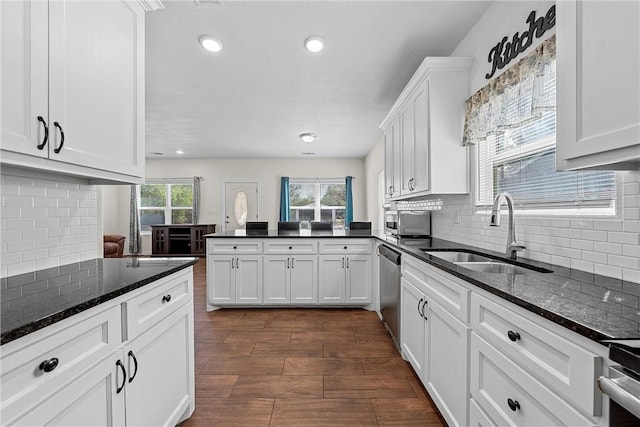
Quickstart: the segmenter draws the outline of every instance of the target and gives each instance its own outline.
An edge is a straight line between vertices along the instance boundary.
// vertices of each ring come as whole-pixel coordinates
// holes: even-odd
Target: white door
[[[210,256],[207,263],[207,274],[208,302],[213,305],[220,304],[235,303],[235,298],[236,294],[235,289],[235,257],[226,255],[222,256]]]
[[[240,229],[244,229],[247,221],[257,221],[259,212],[258,199],[258,183],[254,181],[225,181],[224,186],[224,218],[223,231],[228,231]]]
[[[406,280],[403,277],[401,289],[401,323],[402,327],[401,334],[401,348],[405,359],[409,361],[420,378],[423,378],[424,358],[425,322],[421,315],[422,305],[424,302],[424,295]]]
[[[264,304],[287,304],[290,302],[289,283],[291,258],[286,256],[267,256],[264,260]]]
[[[324,256],[319,257],[319,302],[322,304],[341,304],[345,302],[346,286],[346,282],[345,267],[346,261],[344,256],[334,255]]]
[[[235,272],[236,278],[235,284],[236,288],[236,303],[241,304],[263,304],[263,272],[262,255],[257,256],[244,256],[236,258]]]
[[[371,303],[372,260],[370,255],[349,255],[346,260],[347,284],[346,288],[347,292],[346,298],[347,302],[360,304],[363,303]]]
[[[314,255],[303,256],[303,255],[291,256],[290,283],[290,299],[292,303],[303,304],[317,303],[318,299],[318,286],[317,257]]]

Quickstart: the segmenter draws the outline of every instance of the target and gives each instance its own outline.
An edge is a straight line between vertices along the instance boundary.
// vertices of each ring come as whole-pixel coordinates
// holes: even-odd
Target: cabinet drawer
[[[492,344],[501,352],[547,386],[587,413],[595,416],[600,415],[602,394],[594,385],[602,369],[602,358],[578,346],[549,330],[480,295],[474,293],[472,297],[471,310],[471,322],[473,330]]]
[[[595,424],[581,415],[564,401],[519,367],[476,334],[472,332],[470,360],[471,376],[471,396],[487,414],[498,425],[537,426],[590,426]],[[590,387],[596,387],[594,382]]]
[[[255,240],[233,239],[207,239],[207,252],[210,254],[239,254],[262,253],[262,241]]]
[[[56,323],[0,347],[0,362],[2,369],[0,380],[2,396],[2,410],[5,414],[13,413],[12,404],[36,390],[40,393],[45,389],[52,390],[59,387],[83,369],[99,361],[100,358],[114,350],[121,344],[121,308],[119,304],[111,304],[105,303],[105,307],[99,306]],[[50,366],[56,365],[53,359],[57,359],[57,366],[48,372],[40,369],[41,362],[50,361]]]
[[[266,241],[264,245],[264,253],[269,254],[315,254],[317,250],[317,242],[311,239],[299,240],[291,240],[275,239]]]
[[[469,426],[486,427],[495,427],[495,425],[483,411],[475,400],[471,398],[469,408]]]
[[[468,323],[469,317],[468,311],[469,303],[469,290],[465,287],[455,282],[452,277],[423,262],[415,260],[408,256],[402,257],[401,273],[403,277],[424,292],[428,300],[431,299],[435,301],[446,310],[464,323]]]
[[[130,340],[154,325],[162,319],[179,308],[185,303],[191,303],[193,286],[192,277],[192,269],[189,268],[157,281],[150,285],[150,289],[143,288],[143,292],[123,303],[126,322],[125,339]]]
[[[326,239],[322,240],[319,240],[319,254],[358,254],[371,253],[372,249],[372,244],[370,239]]]

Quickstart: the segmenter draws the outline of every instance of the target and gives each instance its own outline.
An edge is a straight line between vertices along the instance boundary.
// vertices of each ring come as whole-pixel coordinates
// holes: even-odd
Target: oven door
[[[632,372],[620,366],[609,367],[608,377],[602,376],[598,379],[598,384],[600,388],[610,399],[610,405],[609,424],[611,427],[618,426],[622,427],[627,426],[636,426],[640,425],[640,378]]]

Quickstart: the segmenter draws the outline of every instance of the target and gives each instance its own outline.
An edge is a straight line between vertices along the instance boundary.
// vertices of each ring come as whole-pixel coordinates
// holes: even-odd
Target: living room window
[[[346,202],[346,184],[344,178],[330,179],[295,179],[291,178],[289,185],[289,194],[290,216],[290,221],[299,221],[303,223],[314,221],[332,222],[335,228],[344,228],[345,224]]]
[[[146,184],[139,186],[139,193],[138,195],[141,232],[151,232],[151,225],[174,224],[189,224],[193,223],[193,180],[158,180],[148,179]]]

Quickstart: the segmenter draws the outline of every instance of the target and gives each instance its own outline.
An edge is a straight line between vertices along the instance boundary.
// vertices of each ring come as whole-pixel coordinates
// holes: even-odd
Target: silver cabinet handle
[[[234,265],[234,259],[236,258],[232,258],[231,262],[231,266],[233,270],[235,268]]]
[[[349,266],[349,258],[347,258],[346,261],[346,267],[348,270]]]
[[[343,256],[342,261],[342,268],[345,268],[345,259]]]
[[[236,269],[239,269],[239,258],[236,257]]]
[[[289,269],[290,267],[290,258],[287,258],[287,267],[285,268]]]
[[[294,263],[294,259],[292,256],[291,261],[291,268],[295,268]]]
[[[600,375],[598,379],[599,388],[613,400],[625,409],[633,414],[640,419],[640,399],[618,385],[615,381]]]

